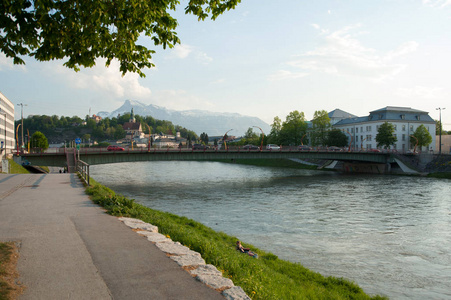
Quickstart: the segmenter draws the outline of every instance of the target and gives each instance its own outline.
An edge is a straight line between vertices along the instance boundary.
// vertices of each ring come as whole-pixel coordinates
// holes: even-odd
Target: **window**
[[[359,129],[359,128],[357,126],[356,131],[357,134]]]
[[[393,149],[397,149],[396,144],[393,144]]]
[[[354,133],[354,128],[351,128],[351,133]]]
[[[410,125],[410,131],[413,132],[414,130],[414,129],[413,125]]]
[[[395,123],[394,128],[396,132],[397,130],[397,125]]]
[[[403,114],[401,114],[400,117],[401,119],[405,119],[405,115]]]
[[[402,150],[405,150],[405,144],[402,144]]]
[[[406,135],[404,134],[402,134],[402,141],[405,141]]]
[[[402,125],[402,131],[405,131],[406,129],[406,125]]]
[[[360,137],[356,136],[355,141],[358,142],[358,138]]]

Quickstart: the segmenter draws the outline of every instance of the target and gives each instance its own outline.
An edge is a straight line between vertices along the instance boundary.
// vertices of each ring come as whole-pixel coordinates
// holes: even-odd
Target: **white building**
[[[5,155],[12,153],[15,147],[14,122],[14,106],[12,102],[8,99],[0,91],[0,144],[1,152],[0,157],[1,159],[5,158]]]
[[[332,126],[341,130],[348,136],[348,142],[351,142],[351,147],[357,149],[377,149],[376,137],[379,126],[386,122],[392,123],[395,127],[395,134],[397,138],[397,142],[390,149],[396,149],[400,151],[406,151],[414,148],[415,144],[410,144],[410,137],[420,125],[424,125],[431,135],[432,141],[428,148],[418,149],[419,150],[436,150],[436,122],[429,116],[427,112],[405,107],[395,107],[387,106],[387,107],[370,112],[369,116],[361,117],[355,117],[343,119]]]

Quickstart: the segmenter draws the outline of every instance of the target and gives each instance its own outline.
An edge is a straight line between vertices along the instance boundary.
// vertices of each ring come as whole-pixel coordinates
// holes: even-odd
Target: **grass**
[[[11,159],[9,159],[10,171],[11,174],[29,174],[30,172],[22,166],[18,164]]]
[[[451,172],[436,172],[434,173],[429,173],[428,176],[429,177],[445,179],[451,179]]]
[[[214,160],[218,162],[229,163],[234,163],[238,164],[258,166],[267,167],[278,167],[287,168],[318,170],[317,166],[308,165],[299,163],[286,159],[238,159],[234,160]]]
[[[23,291],[24,287],[16,284],[14,280],[18,275],[15,269],[15,263],[18,259],[12,259],[15,251],[15,246],[13,242],[0,242],[0,300],[16,299]]]
[[[136,218],[152,224],[158,226],[159,232],[170,237],[173,241],[177,241],[195,251],[200,253],[207,263],[215,265],[222,272],[224,277],[232,279],[235,285],[240,286],[253,299],[387,299],[381,296],[369,296],[356,284],[342,278],[326,277],[311,271],[299,264],[282,260],[272,253],[265,252],[249,244],[243,243],[243,247],[248,247],[259,255],[258,259],[242,254],[235,250],[235,245],[237,238],[214,230],[196,221],[169,213],[158,211],[136,203],[131,199],[118,195],[112,190],[103,186],[91,179],[91,186],[87,187],[86,191],[94,202],[102,206],[112,215]]]

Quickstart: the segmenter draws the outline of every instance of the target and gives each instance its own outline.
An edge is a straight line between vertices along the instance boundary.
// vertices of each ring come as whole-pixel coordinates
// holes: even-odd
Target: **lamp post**
[[[20,103],[16,105],[21,106],[21,139],[22,137],[21,144],[21,148],[25,147],[24,146],[24,135],[23,128],[24,130],[23,121],[23,107],[28,105],[26,104]]]
[[[440,108],[436,108],[436,110],[439,110],[439,127],[440,125],[439,132],[439,155],[441,155],[441,149],[442,141],[441,143],[442,130],[441,115],[441,111],[446,109],[447,108],[442,108],[438,107]]]
[[[225,141],[228,132],[232,131],[234,129],[231,129],[229,130],[224,134],[223,139],[223,143],[225,148],[223,149],[227,150],[226,139]]]
[[[4,125],[4,143],[2,151],[3,151],[3,148],[6,156],[6,140],[7,136],[6,132],[7,128],[7,122],[6,124],[7,118],[7,114],[3,112],[0,112],[0,114],[4,115],[5,120]]]
[[[263,130],[259,127],[257,126],[252,126],[259,129],[260,129],[260,130],[262,134],[262,138],[260,150],[263,150],[263,146],[264,134]]]

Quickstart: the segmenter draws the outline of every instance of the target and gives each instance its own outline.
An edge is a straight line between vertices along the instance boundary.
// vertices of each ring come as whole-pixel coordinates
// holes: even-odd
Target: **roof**
[[[428,114],[428,112],[423,111],[410,108],[411,107],[395,107],[387,106],[387,107],[376,110],[370,112],[369,116],[344,119],[333,125],[336,126],[360,123],[380,121],[385,122],[385,121],[408,122],[435,123],[435,122]]]
[[[341,118],[341,119],[357,117],[357,116],[354,115],[339,109],[336,109],[328,113],[329,118]]]
[[[126,122],[125,124],[124,122],[123,129],[126,130],[140,130],[141,126],[141,124],[140,123],[130,122]]]
[[[377,113],[386,111],[387,112],[395,112],[414,113],[421,113],[428,114],[428,112],[419,110],[413,109],[409,107],[402,107],[388,106],[377,110],[371,111],[370,114],[373,113]]]

